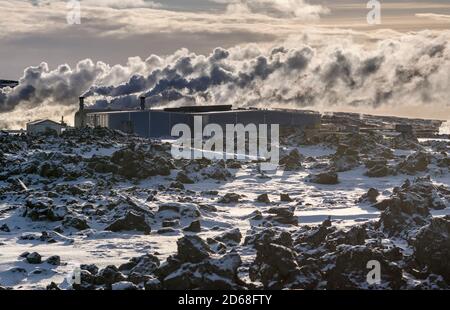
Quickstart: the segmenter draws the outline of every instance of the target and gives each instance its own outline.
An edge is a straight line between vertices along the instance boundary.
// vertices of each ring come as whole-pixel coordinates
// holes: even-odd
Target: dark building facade
[[[0,78],[0,88],[4,88],[9,87],[13,88],[17,86],[18,86],[19,82],[18,81],[8,80],[1,80]]]
[[[82,127],[86,126],[95,127],[99,126],[123,131],[129,133],[134,133],[142,137],[155,138],[171,137],[171,132],[174,125],[181,124],[187,124],[193,133],[194,125],[194,117],[201,117],[203,127],[212,123],[220,125],[225,129],[225,125],[230,124],[242,124],[244,125],[253,124],[257,125],[262,124],[279,124],[280,128],[287,127],[294,127],[304,129],[319,129],[321,121],[321,114],[312,111],[294,110],[284,110],[280,109],[272,110],[242,109],[234,110],[229,106],[207,106],[172,108],[159,110],[146,109],[126,111],[97,111],[86,109],[80,103],[80,109],[77,113],[75,120],[76,127]]]

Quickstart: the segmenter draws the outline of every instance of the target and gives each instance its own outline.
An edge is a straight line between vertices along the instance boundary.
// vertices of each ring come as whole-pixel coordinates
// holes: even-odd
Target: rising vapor
[[[322,44],[309,44],[307,39],[292,39],[279,45],[264,49],[254,45],[233,47],[229,49],[217,48],[209,55],[198,55],[185,49],[164,57],[153,55],[144,60],[138,57],[130,58],[126,65],[110,66],[102,62],[81,61],[74,69],[65,64],[51,71],[45,63],[26,69],[18,87],[0,90],[0,111],[5,112],[43,105],[56,105],[76,108],[78,96],[84,93],[96,107],[123,108],[137,108],[137,97],[143,95],[147,96],[147,105],[154,107],[185,104],[231,104],[242,107],[256,107],[279,106],[323,109],[341,107],[388,110],[401,106],[421,106],[425,110],[441,109],[443,114],[449,111],[450,68],[450,31],[436,35],[430,32],[422,32],[379,41],[368,49],[366,44],[344,42],[324,37]],[[447,119],[450,115],[441,115]]]

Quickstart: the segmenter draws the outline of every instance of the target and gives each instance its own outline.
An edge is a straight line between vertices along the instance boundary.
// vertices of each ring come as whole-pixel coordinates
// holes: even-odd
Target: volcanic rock
[[[30,264],[41,264],[42,262],[42,258],[40,254],[36,252],[34,252],[32,253],[27,255],[26,258],[27,262]]]
[[[431,163],[431,158],[429,154],[425,152],[421,151],[412,154],[407,157],[403,162],[399,163],[397,168],[401,172],[409,174],[414,174],[418,172],[425,171],[430,163]]]
[[[48,258],[47,258],[46,262],[51,265],[57,266],[61,265],[61,260],[60,256],[56,255],[55,255],[53,256],[52,256]]]
[[[178,252],[177,256],[180,260],[184,262],[188,262],[197,263],[209,257],[211,252],[211,250],[206,242],[199,237],[195,235],[185,236],[178,240],[177,243]]]
[[[184,184],[191,184],[195,183],[187,174],[183,172],[179,172],[177,175],[176,180],[177,181]]]
[[[372,203],[376,203],[377,201],[377,199],[380,194],[378,190],[374,188],[370,188],[367,193],[361,196],[358,201],[360,202],[364,202],[366,201]]]
[[[319,184],[330,185],[334,185],[339,183],[338,176],[337,172],[329,171],[317,174],[310,174],[308,178],[310,182]]]
[[[265,193],[260,195],[256,198],[257,203],[258,202],[263,203],[270,204],[271,202],[269,198],[268,194]]]
[[[230,230],[223,233],[213,238],[216,240],[222,242],[226,244],[238,244],[240,243],[242,239],[242,235],[239,229],[237,228]]]
[[[150,225],[146,221],[145,216],[142,216],[134,212],[129,211],[125,216],[117,220],[105,228],[105,230],[116,232],[127,231],[134,231],[134,230],[143,232],[150,235],[151,229]]]
[[[241,197],[239,194],[233,193],[227,193],[217,202],[222,203],[228,204],[232,203],[238,203]]]
[[[413,240],[414,249],[415,247],[414,255],[418,263],[429,268],[430,271],[443,276],[448,281],[450,281],[450,263],[449,259],[450,251],[450,217],[444,218],[433,218],[428,225],[421,228]]]
[[[267,217],[268,220],[275,221],[281,224],[294,225],[298,225],[298,218],[294,215],[294,211],[292,208],[282,207],[276,207],[268,210],[267,213],[272,214],[274,214]]]
[[[291,202],[294,200],[288,195],[290,194],[282,194],[284,193],[280,194],[280,201],[285,202]]]
[[[183,231],[189,232],[193,232],[197,233],[201,232],[201,224],[199,220],[197,220],[192,222],[191,223],[191,224],[183,229]]]
[[[88,229],[90,228],[85,219],[79,217],[71,216],[66,216],[63,221],[62,224],[66,227],[70,227],[74,228],[78,230],[83,230]]]
[[[302,163],[303,157],[296,148],[289,153],[289,154],[284,156],[280,158],[279,164],[283,167],[285,171],[294,171],[298,170],[302,168]]]

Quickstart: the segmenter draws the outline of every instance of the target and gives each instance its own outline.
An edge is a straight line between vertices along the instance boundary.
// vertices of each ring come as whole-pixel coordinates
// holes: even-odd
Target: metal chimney
[[[141,110],[145,110],[146,106],[145,105],[146,97],[142,96],[140,98],[140,108]]]
[[[84,97],[79,97],[79,110],[82,111],[84,110]]]

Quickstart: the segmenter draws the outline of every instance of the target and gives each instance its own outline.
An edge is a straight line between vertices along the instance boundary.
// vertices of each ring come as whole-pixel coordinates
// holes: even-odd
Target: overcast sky
[[[376,27],[367,25],[366,18],[368,11],[365,0],[313,0],[307,1],[283,0],[249,0],[249,6],[254,16],[247,14],[239,16],[236,12],[230,12],[230,6],[242,0],[87,0],[81,1],[82,16],[81,25],[67,25],[65,1],[45,0],[22,1],[16,0],[0,1],[0,78],[18,79],[22,75],[24,68],[45,61],[52,67],[63,63],[74,64],[81,59],[88,58],[104,61],[111,64],[125,63],[129,56],[137,56],[146,57],[151,54],[170,54],[182,47],[201,53],[208,53],[217,46],[228,47],[241,43],[258,42],[268,42],[302,31],[303,27],[310,25],[331,28],[335,27],[367,31],[384,28],[405,32],[427,29],[450,29],[450,3],[446,0],[439,0],[415,2],[404,0],[382,1],[382,24]]]

